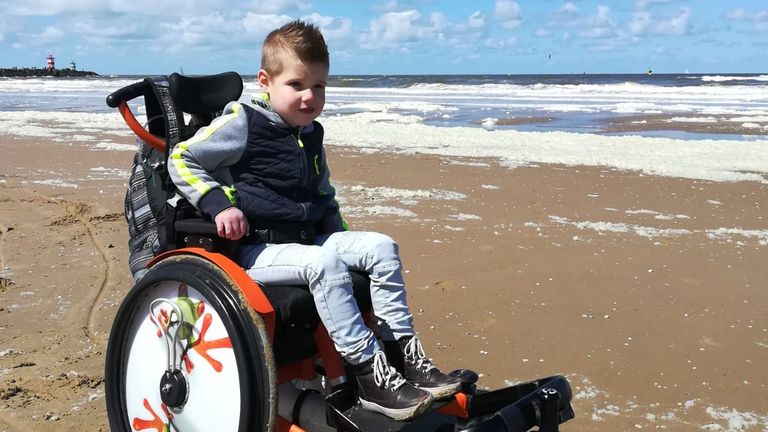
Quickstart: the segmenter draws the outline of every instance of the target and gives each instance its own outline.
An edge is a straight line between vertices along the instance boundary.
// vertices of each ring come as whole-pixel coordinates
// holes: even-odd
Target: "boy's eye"
[[[300,89],[303,87],[301,83],[299,82],[289,82],[288,85],[295,89]]]

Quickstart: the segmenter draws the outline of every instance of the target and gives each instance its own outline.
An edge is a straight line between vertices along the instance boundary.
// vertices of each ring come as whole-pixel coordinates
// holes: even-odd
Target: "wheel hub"
[[[182,407],[187,401],[189,394],[187,381],[180,369],[170,371],[166,371],[161,377],[159,387],[162,402],[171,409],[177,409]]]

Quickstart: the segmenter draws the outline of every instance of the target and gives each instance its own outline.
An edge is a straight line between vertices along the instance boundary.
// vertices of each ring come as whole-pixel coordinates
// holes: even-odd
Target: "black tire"
[[[206,259],[191,255],[180,255],[168,258],[153,266],[128,294],[117,312],[109,339],[105,364],[105,395],[110,426],[113,431],[129,431],[137,429],[135,422],[161,421],[171,426],[171,430],[250,431],[273,432],[277,408],[275,363],[263,320],[245,302],[239,289],[225,272]],[[168,365],[167,346],[154,319],[150,319],[150,302],[166,297],[172,301],[164,303],[170,311],[172,304],[195,304],[195,310],[203,312],[193,316],[193,338],[185,340],[178,345],[196,346],[183,351],[188,354],[181,368],[188,383],[188,401],[179,409],[170,411],[161,405],[160,380]],[[232,346],[213,346],[207,357],[197,351],[206,342],[200,326],[218,337],[212,342]],[[160,309],[155,303],[154,315]]]

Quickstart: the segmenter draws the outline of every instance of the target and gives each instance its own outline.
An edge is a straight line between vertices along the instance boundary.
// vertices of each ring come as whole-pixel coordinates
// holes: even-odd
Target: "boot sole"
[[[395,420],[408,420],[424,413],[429,409],[434,401],[432,396],[421,403],[412,407],[396,409],[397,408],[389,408],[379,405],[374,402],[368,401],[361,398],[360,402],[363,408],[369,411],[380,413]]]
[[[456,383],[438,387],[422,387],[415,384],[419,389],[429,392],[435,399],[440,399],[448,397],[453,395],[459,392],[462,383]]]

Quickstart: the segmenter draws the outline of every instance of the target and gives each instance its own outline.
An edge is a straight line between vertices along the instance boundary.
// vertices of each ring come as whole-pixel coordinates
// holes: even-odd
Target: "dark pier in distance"
[[[66,69],[55,69],[51,70],[44,68],[19,68],[15,67],[13,68],[0,68],[0,77],[41,77],[45,76],[64,77],[75,77],[98,76],[97,73],[90,71]]]

